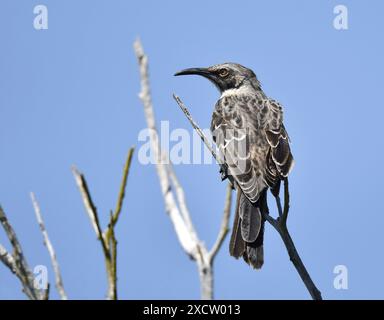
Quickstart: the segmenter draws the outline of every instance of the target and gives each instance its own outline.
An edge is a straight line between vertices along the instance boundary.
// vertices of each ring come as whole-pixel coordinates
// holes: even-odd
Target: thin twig
[[[79,189],[83,202],[85,208],[95,232],[98,239],[100,240],[103,250],[105,256],[109,256],[109,251],[102,235],[101,227],[100,226],[99,219],[96,207],[93,202],[84,176],[77,168],[73,166],[72,168],[72,172]]]
[[[283,210],[281,205],[281,201],[279,195],[276,195],[275,197],[277,209],[278,209],[278,214],[281,219],[283,216]]]
[[[56,287],[59,294],[62,300],[66,300],[68,299],[65,291],[63,283],[59,265],[54,248],[49,238],[47,230],[46,230],[39,205],[33,192],[30,193],[30,194],[36,217],[38,223],[42,234],[43,235],[44,243],[47,249],[50,256],[51,262],[54,270]]]
[[[321,300],[321,294],[313,282],[300,257],[289,234],[286,224],[289,208],[289,196],[288,179],[286,177],[284,183],[284,208],[283,212],[279,197],[276,198],[279,215],[279,219],[275,219],[266,212],[264,213],[264,217],[279,233],[286,247],[291,260],[299,274],[310,294],[313,299]],[[202,131],[192,117],[187,108],[178,96],[174,94],[174,98],[192,125],[200,136],[207,147],[211,152],[213,157],[217,160],[217,156],[207,139],[202,135]]]
[[[211,153],[213,157],[217,162],[222,169],[222,170],[226,171],[226,167],[222,167],[225,165],[225,161],[223,156],[219,153],[216,153],[215,149],[210,142],[198,125],[194,120],[188,109],[180,98],[175,94],[173,94],[173,97],[193,127],[204,143],[205,145]],[[232,176],[228,175],[227,177],[233,186],[235,184],[234,180]]]
[[[192,117],[189,111],[185,105],[182,101],[177,95],[173,94],[173,97],[187,118],[190,122],[192,126],[196,131],[216,161],[220,163],[224,163],[221,156],[217,154],[213,147],[204,133],[197,124]]]
[[[228,183],[224,209],[223,214],[222,222],[221,224],[219,233],[215,243],[212,248],[210,252],[209,251],[210,260],[213,260],[217,254],[222,245],[223,242],[229,230],[229,226],[228,228],[229,223],[230,213],[232,201],[232,187],[231,183]]]
[[[290,199],[289,188],[288,177],[284,178],[284,208],[282,218],[282,223],[286,226],[289,211],[290,203]],[[280,203],[280,198],[279,201]],[[281,205],[280,206],[281,208]]]
[[[134,151],[134,148],[130,148],[128,152],[127,158],[125,164],[123,172],[123,175],[121,183],[117,202],[115,210],[113,214],[112,220],[114,226],[117,222],[122,209],[122,207],[125,195],[125,191],[127,183],[127,179],[129,174],[129,171],[131,164]]]
[[[23,253],[22,248],[18,240],[15,232],[13,228],[9,222],[5,213],[0,205],[0,221],[10,242],[12,246],[14,251],[12,256],[13,260],[13,266],[10,270],[17,275],[23,287],[23,292],[27,295],[30,300],[36,300],[43,299],[45,295],[43,291],[46,290],[39,290],[34,287],[34,278]],[[4,262],[8,266],[12,261],[8,252],[6,255],[6,251],[3,247],[2,252],[2,256],[5,258],[0,260]]]

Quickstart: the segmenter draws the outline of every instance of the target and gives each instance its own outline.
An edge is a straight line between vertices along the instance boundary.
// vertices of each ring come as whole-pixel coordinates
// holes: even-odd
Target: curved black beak
[[[198,75],[202,76],[207,77],[211,74],[210,73],[207,68],[188,68],[175,73],[174,76],[187,75]]]

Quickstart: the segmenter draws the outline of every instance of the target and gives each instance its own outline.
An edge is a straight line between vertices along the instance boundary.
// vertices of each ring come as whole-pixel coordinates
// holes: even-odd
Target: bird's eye
[[[229,73],[228,69],[223,68],[221,69],[220,69],[218,73],[219,73],[219,76],[225,78],[223,77],[227,77]]]

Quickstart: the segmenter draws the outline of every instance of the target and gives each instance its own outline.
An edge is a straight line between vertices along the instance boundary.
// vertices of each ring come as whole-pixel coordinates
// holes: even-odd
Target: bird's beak
[[[198,75],[206,77],[209,77],[210,75],[210,73],[207,68],[188,68],[175,73],[174,76],[187,75]]]

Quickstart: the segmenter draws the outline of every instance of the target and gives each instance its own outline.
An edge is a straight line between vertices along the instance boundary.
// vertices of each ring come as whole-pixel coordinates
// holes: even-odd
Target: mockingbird
[[[233,63],[225,63],[205,68],[189,68],[176,73],[175,75],[200,75],[210,80],[219,90],[221,95],[216,104],[211,123],[211,129],[214,141],[221,152],[224,156],[225,164],[221,171],[223,180],[230,175],[236,183],[237,193],[236,212],[230,242],[230,254],[236,258],[243,257],[246,262],[254,268],[260,269],[264,263],[263,245],[264,225],[263,210],[267,210],[267,189],[270,188],[272,193],[277,196],[279,192],[281,180],[287,177],[294,163],[289,144],[289,138],[283,124],[283,113],[281,105],[276,101],[267,97],[261,88],[260,83],[253,71],[239,64]]]

